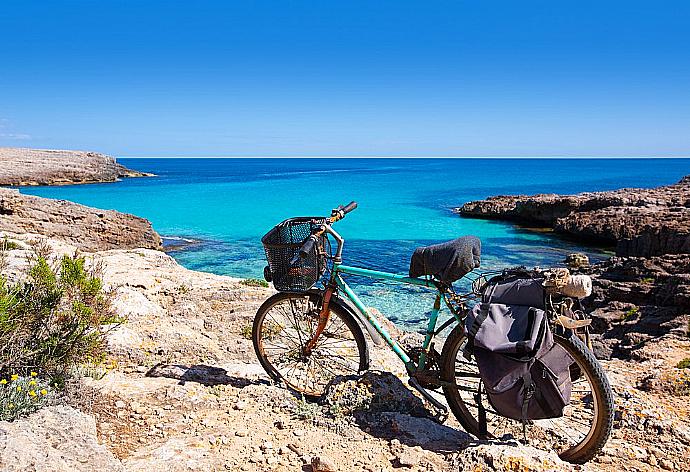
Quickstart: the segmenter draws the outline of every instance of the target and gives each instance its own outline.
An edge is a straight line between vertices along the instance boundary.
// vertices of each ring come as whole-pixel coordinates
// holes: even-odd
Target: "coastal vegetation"
[[[0,242],[0,251],[7,251],[19,249],[22,247],[14,241],[10,241],[7,237],[4,237]]]
[[[99,267],[87,268],[85,258],[78,255],[54,257],[46,245],[37,244],[29,258],[29,263],[15,282],[9,281],[4,275],[0,275],[0,406],[3,419],[13,419],[36,410],[47,402],[55,388],[60,388],[73,371],[83,365],[101,365],[105,358],[106,335],[124,321],[112,308],[110,291],[104,289]],[[0,251],[0,273],[7,264],[6,253],[8,245],[4,243]]]
[[[247,286],[254,287],[268,287],[269,285],[265,280],[253,278],[246,278],[248,279],[243,279],[240,283]]]
[[[0,379],[0,421],[12,421],[22,416],[35,412],[47,404],[53,396],[54,390],[45,379],[37,378],[37,373],[32,371],[26,376],[20,376],[17,374],[12,374],[7,378]]]

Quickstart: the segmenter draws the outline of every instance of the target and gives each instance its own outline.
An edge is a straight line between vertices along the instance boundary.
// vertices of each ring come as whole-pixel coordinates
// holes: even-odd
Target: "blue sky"
[[[684,1],[356,1],[164,1],[146,0],[54,1],[4,0],[0,12],[0,146],[91,149],[120,156],[283,156],[287,155],[466,156],[669,156],[690,154],[690,2]]]

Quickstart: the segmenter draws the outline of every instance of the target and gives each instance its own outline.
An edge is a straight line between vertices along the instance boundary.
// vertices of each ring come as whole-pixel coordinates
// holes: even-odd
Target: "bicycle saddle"
[[[472,236],[466,236],[438,244],[417,248],[411,257],[409,273],[410,277],[418,277],[428,275],[433,276],[440,281],[446,283],[452,283],[480,266],[481,244],[479,238]]]

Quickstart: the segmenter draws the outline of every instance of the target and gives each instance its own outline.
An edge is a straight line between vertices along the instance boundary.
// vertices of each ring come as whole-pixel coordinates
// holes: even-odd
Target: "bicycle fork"
[[[303,350],[304,355],[309,356],[316,345],[320,336],[323,332],[330,318],[330,309],[329,307],[331,298],[336,288],[334,284],[329,284],[326,288],[324,292],[322,307],[319,313],[319,319],[318,324],[312,338],[308,341]]]

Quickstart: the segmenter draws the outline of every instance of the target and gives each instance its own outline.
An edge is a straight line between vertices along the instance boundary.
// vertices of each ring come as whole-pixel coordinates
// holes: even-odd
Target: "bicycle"
[[[355,202],[333,209],[330,217],[301,217],[288,219],[274,228],[262,238],[269,264],[264,271],[265,278],[280,291],[264,302],[256,314],[252,335],[254,347],[260,363],[272,379],[307,397],[319,398],[334,377],[358,374],[369,369],[369,352],[363,329],[375,340],[383,339],[404,364],[409,375],[409,385],[419,392],[443,416],[448,414],[448,408],[466,431],[481,439],[503,438],[507,434],[515,437],[525,430],[522,423],[501,416],[488,406],[476,363],[463,353],[467,340],[464,325],[470,302],[480,292],[483,276],[475,279],[473,293],[457,294],[451,285],[430,277],[413,277],[343,264],[342,254],[345,241],[331,226],[358,207]],[[529,441],[536,441],[557,451],[562,459],[575,463],[586,463],[600,451],[611,433],[613,420],[613,396],[603,369],[577,331],[577,322],[570,326],[561,322],[556,310],[551,310],[549,317],[555,339],[575,360],[570,370],[573,388],[570,404],[560,418],[529,421]],[[397,283],[426,287],[437,292],[422,344],[418,349],[405,350],[388,332],[343,279],[347,275],[361,276]],[[439,354],[432,341],[442,332],[452,327]],[[442,304],[451,312],[451,318],[437,326]],[[448,407],[429,392],[443,393]],[[331,237],[338,245],[333,256]]]

